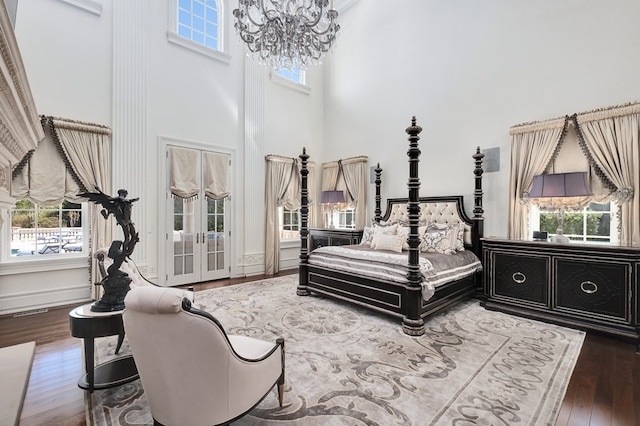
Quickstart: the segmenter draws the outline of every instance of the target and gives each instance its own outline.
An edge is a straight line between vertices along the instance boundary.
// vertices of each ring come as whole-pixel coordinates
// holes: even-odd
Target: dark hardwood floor
[[[75,305],[49,309],[46,313],[14,317],[10,315],[0,317],[0,347],[36,340],[36,352],[19,426],[51,426],[62,425],[66,426],[85,425],[84,400],[86,393],[77,387],[77,380],[83,374],[81,340],[70,336],[68,315]],[[636,354],[634,345],[596,334],[588,333],[574,371],[556,424],[560,426],[573,425],[640,426],[640,354]],[[261,276],[254,276],[243,279],[230,279],[193,285],[195,291],[235,284],[265,278]],[[282,271],[281,276],[298,271]]]

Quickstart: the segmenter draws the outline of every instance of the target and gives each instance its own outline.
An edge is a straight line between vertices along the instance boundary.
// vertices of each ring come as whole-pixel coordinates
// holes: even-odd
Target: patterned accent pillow
[[[451,245],[451,240],[450,235],[447,235],[447,230],[427,230],[424,235],[422,239],[421,250],[424,252],[434,252],[444,254],[451,254],[455,252],[455,251]]]
[[[447,231],[447,235],[450,240],[450,244],[454,251],[464,251],[464,224],[460,223],[452,225],[441,224],[433,222],[428,225],[427,230],[443,230]]]
[[[370,227],[366,226],[363,231],[363,234],[361,240],[360,245],[369,246],[370,248],[371,244],[372,240],[373,240],[374,230],[373,226]]]
[[[371,248],[378,250],[388,250],[401,253],[403,244],[403,239],[401,235],[393,234],[384,234],[380,233],[374,236]]]
[[[397,231],[398,226],[397,224],[389,225],[381,225],[375,222],[371,227],[365,227],[361,241],[360,245],[371,246],[373,240],[376,235],[383,234],[390,234],[395,235]]]

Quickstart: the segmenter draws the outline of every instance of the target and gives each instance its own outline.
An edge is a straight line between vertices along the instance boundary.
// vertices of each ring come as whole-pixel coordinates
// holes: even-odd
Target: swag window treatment
[[[274,155],[265,156],[266,163],[265,196],[265,274],[272,275],[280,271],[280,226],[278,212],[278,207],[283,207],[289,210],[299,209],[301,204],[301,182],[300,167],[296,158],[290,158]],[[309,205],[313,205],[315,198],[315,164],[310,162],[308,166],[309,172],[308,176],[309,188]],[[310,208],[308,220],[311,227],[315,222],[315,210]]]
[[[355,209],[355,224],[357,230],[365,229],[367,213],[366,209],[367,179],[368,157],[364,156],[358,156],[322,164],[322,191],[341,190],[344,192],[346,202],[351,207]]]
[[[75,202],[83,202],[87,200],[77,196],[80,192],[93,191],[97,187],[107,194],[111,194],[111,129],[106,126],[44,115],[41,119],[46,135],[35,151],[16,167],[13,172],[12,189],[12,196],[19,199],[28,199],[40,205],[55,205],[67,200]],[[111,245],[111,221],[105,220],[100,213],[101,206],[90,203],[89,208],[91,220],[90,245],[90,283],[98,282],[102,280],[94,254],[96,250]],[[92,285],[92,297],[97,300],[101,297],[102,287]]]
[[[229,172],[230,168],[230,156],[226,154],[178,147],[169,147],[170,171],[170,191],[173,197],[189,201],[197,199],[202,191],[209,199],[221,200],[230,196]],[[199,169],[197,165],[202,156],[202,177],[198,175]]]
[[[640,221],[640,197],[638,197],[638,188],[640,184],[640,150],[638,146],[640,137],[640,102],[586,112],[551,120],[513,126],[510,131],[511,137],[511,164],[509,190],[509,211],[508,238],[526,239],[529,233],[527,228],[529,207],[525,202],[534,175],[543,173],[547,170],[557,151],[570,122],[575,126],[579,142],[593,172],[605,188],[609,188],[609,196],[598,195],[599,200],[612,199],[620,204],[619,240],[622,245],[640,245],[640,229],[634,225]]]

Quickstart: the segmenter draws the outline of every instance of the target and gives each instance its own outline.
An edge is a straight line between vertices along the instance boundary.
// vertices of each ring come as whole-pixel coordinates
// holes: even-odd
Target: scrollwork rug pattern
[[[402,334],[400,320],[331,299],[317,296],[296,297],[297,274],[199,292],[195,296],[196,304],[216,317],[230,334],[241,334],[268,340],[281,336],[286,340],[286,363],[285,406],[279,409],[275,391],[235,425],[497,425],[545,425],[554,423],[584,338],[584,332],[486,310],[473,300],[460,303],[445,312],[427,319],[425,335],[416,338]],[[93,406],[87,408],[88,423],[99,425],[153,425],[153,420],[148,409],[140,379],[117,388],[95,392]],[[113,356],[115,337],[96,340],[97,363]]]

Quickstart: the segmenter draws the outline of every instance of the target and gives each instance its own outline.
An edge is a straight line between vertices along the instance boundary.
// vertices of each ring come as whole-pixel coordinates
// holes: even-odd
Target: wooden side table
[[[131,382],[139,377],[133,357],[129,355],[113,359],[94,367],[94,338],[118,335],[118,342],[115,353],[119,353],[124,337],[124,328],[122,318],[122,311],[104,312],[92,312],[90,309],[92,302],[74,309],[69,313],[71,336],[84,339],[85,373],[78,381],[78,387],[90,391],[110,388]]]

